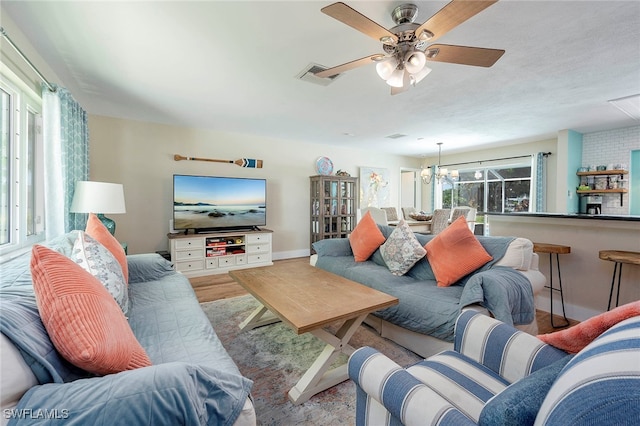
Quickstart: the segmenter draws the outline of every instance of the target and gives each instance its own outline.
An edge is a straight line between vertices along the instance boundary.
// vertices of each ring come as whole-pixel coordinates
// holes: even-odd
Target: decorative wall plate
[[[316,163],[316,169],[318,174],[323,175],[331,175],[333,171],[333,164],[331,160],[327,157],[319,157]]]

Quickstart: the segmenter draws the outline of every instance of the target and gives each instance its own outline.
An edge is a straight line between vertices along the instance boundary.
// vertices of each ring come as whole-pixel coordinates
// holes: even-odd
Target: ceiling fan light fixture
[[[377,62],[376,67],[376,71],[379,76],[385,81],[389,79],[397,68],[398,66],[398,62],[394,57],[390,57],[384,60]]]
[[[405,67],[410,74],[415,74],[420,72],[424,67],[426,63],[426,56],[423,51],[417,50],[413,50],[406,54],[404,59],[405,63]]]
[[[393,87],[400,88],[404,87],[404,77],[405,73],[404,69],[396,68],[392,73],[390,77],[386,80],[387,84]]]

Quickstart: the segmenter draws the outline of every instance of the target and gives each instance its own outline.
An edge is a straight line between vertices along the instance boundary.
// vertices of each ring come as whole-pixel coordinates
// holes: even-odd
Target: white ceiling
[[[640,93],[640,1],[535,1],[501,0],[440,38],[438,43],[505,49],[506,53],[491,69],[435,62],[428,64],[433,70],[417,87],[392,97],[388,86],[377,75],[373,65],[349,71],[325,87],[295,78],[310,62],[330,67],[382,51],[380,43],[321,13],[320,9],[332,2],[313,1],[4,1],[2,6],[88,113],[273,138],[343,145],[417,156],[437,154],[437,142],[444,142],[443,151],[451,152],[552,138],[558,130],[571,129],[585,133],[640,124],[606,101]],[[350,6],[387,28],[394,27],[389,12],[403,1],[347,1]],[[424,22],[448,2],[420,0],[417,23]],[[408,135],[399,139],[385,138],[394,134]]]

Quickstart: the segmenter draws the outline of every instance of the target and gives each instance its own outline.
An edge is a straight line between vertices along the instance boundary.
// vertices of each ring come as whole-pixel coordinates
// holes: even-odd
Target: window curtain
[[[535,164],[535,211],[538,212],[546,212],[546,158],[547,157],[546,153],[541,152],[536,155]]]
[[[46,220],[46,239],[52,238],[74,229],[84,229],[86,222],[86,215],[77,215],[70,212],[70,208],[76,180],[89,180],[89,143],[87,114],[75,100],[67,89],[54,85],[56,92],[51,92],[44,84],[42,88],[43,106],[43,133],[45,164],[45,198]]]

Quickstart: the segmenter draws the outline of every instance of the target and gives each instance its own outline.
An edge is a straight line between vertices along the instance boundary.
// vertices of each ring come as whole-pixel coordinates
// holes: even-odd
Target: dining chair
[[[431,221],[431,234],[437,234],[443,231],[448,225],[451,212],[451,209],[434,209]]]

